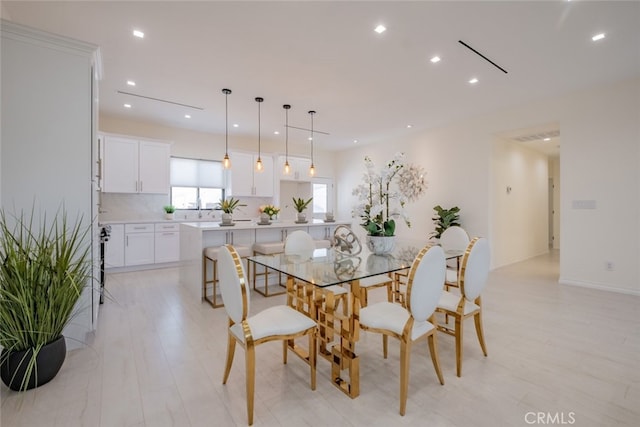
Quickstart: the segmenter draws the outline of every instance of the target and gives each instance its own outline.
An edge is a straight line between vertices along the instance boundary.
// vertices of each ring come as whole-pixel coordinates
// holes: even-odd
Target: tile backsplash
[[[164,220],[164,206],[169,204],[169,195],[109,193],[101,193],[100,221],[154,220]],[[247,205],[236,208],[234,215],[234,219],[254,219],[259,217],[259,206],[272,203],[272,198],[262,198],[250,197],[248,198],[240,198],[242,204]],[[175,214],[175,220],[189,220],[201,218],[209,218],[215,221],[220,221],[221,210],[204,210],[200,213],[196,210],[177,210]]]

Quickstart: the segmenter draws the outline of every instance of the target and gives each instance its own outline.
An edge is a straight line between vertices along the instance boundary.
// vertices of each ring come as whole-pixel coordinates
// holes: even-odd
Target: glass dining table
[[[355,346],[359,339],[360,279],[383,274],[390,276],[391,281],[398,277],[397,273],[408,272],[414,259],[422,248],[429,243],[425,241],[398,239],[392,253],[385,255],[377,255],[370,252],[365,245],[357,254],[344,253],[338,246],[327,249],[316,249],[313,253],[289,255],[283,254],[251,256],[248,261],[283,274],[287,277],[287,305],[311,317],[319,324],[319,355],[331,362],[331,380],[336,387],[352,398],[359,396],[359,360]],[[339,312],[336,308],[337,299],[334,286],[346,286],[350,289],[346,307]],[[463,254],[455,252],[446,254],[447,258],[456,258]],[[394,283],[395,292],[399,283]],[[295,343],[288,343],[294,349]]]

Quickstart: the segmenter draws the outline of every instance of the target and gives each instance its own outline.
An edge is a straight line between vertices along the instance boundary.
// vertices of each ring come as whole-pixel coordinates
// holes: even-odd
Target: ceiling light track
[[[505,69],[498,65],[487,57],[460,39],[458,42],[479,56],[506,74],[509,73]]]
[[[300,130],[307,131],[311,131],[311,129],[310,128],[306,128],[298,127],[290,125],[285,125],[286,128],[290,128]],[[326,135],[330,135],[330,133],[316,130],[317,129],[313,129],[313,133],[318,133]]]
[[[198,110],[204,110],[204,108],[190,105],[162,99],[146,96],[132,93],[118,90],[117,93],[132,96],[146,99],[161,102],[180,106]]]

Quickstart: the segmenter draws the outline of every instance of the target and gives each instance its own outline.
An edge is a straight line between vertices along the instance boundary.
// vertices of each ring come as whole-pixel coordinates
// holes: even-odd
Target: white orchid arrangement
[[[402,218],[410,228],[411,222],[404,208],[407,202],[416,200],[423,194],[427,187],[424,178],[424,171],[420,166],[404,164],[404,153],[397,153],[392,160],[377,172],[373,163],[369,157],[365,157],[365,166],[367,170],[363,177],[363,183],[357,186],[353,191],[353,195],[358,196],[358,205],[353,209],[353,214],[362,218],[361,226],[372,236],[395,236],[396,219]]]

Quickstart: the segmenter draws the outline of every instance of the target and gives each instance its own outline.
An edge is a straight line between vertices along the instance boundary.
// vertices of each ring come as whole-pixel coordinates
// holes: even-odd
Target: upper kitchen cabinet
[[[288,160],[290,167],[290,174],[284,174],[284,167],[286,160],[286,156],[278,156],[278,174],[280,181],[291,181],[310,182],[311,178],[308,173],[311,165],[311,160],[306,158],[288,156]]]
[[[229,186],[230,194],[235,197],[248,197],[252,196],[263,197],[273,197],[274,193],[274,162],[272,156],[262,155],[263,171],[259,172],[255,171],[255,164],[257,160],[257,154],[243,153],[234,152],[230,153],[232,164],[230,172],[230,184]]]
[[[102,187],[104,192],[127,193],[168,194],[170,186],[169,181],[169,169],[170,145],[166,143],[106,135],[103,139],[103,156],[102,160],[103,172],[103,183]]]

